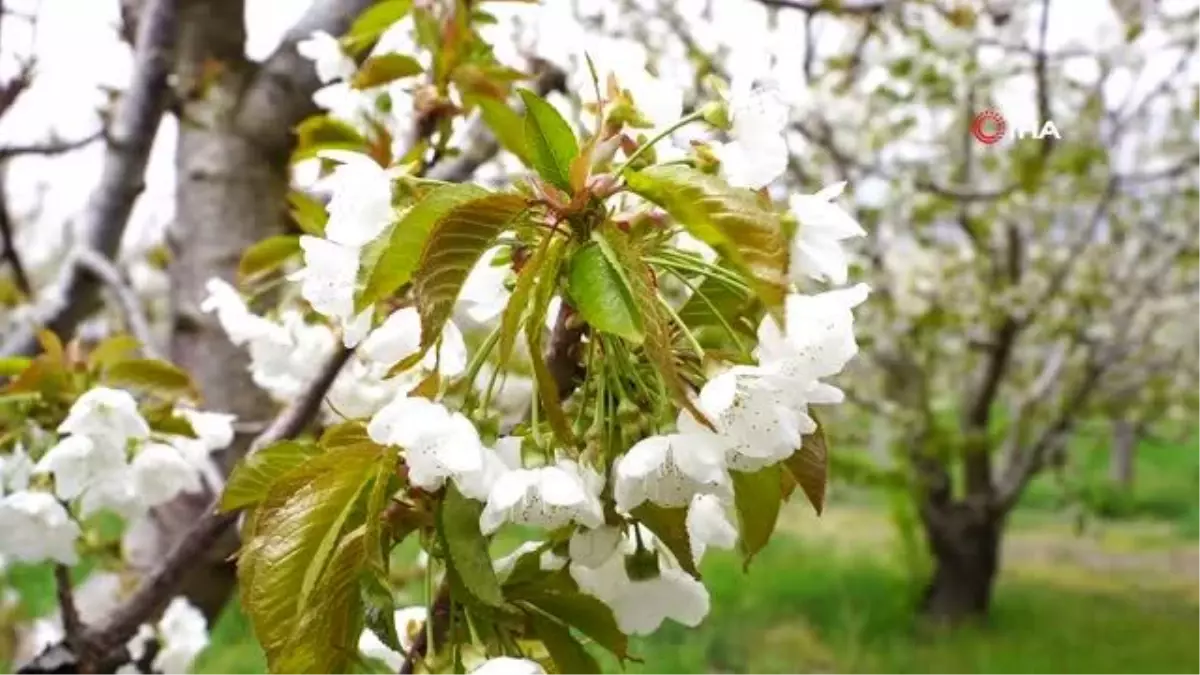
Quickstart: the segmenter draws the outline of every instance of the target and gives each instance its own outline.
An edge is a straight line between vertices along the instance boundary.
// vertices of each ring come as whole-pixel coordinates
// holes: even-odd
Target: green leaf
[[[110,367],[116,363],[126,360],[137,353],[141,346],[138,340],[129,334],[117,334],[105,339],[92,349],[88,358],[88,369],[101,371]]]
[[[783,463],[795,479],[818,514],[822,514],[824,503],[829,470],[829,458],[827,444],[823,428],[818,420],[817,428],[813,433],[803,436],[801,447]]]
[[[733,188],[719,178],[682,165],[660,165],[627,174],[626,183],[632,191],[664,208],[674,219],[686,227],[690,233],[716,249],[746,271],[756,292],[770,313],[781,317],[786,292],[789,257],[789,244],[779,215],[759,202],[758,196],[750,190]]]
[[[579,153],[577,140],[571,128],[554,107],[531,91],[522,89],[520,93],[526,108],[524,131],[527,153],[534,169],[541,177],[562,190],[570,192],[569,170],[571,162]]]
[[[15,357],[4,357],[0,358],[0,376],[7,377],[11,377],[19,374],[32,364],[32,359],[14,356]]]
[[[512,293],[501,315],[500,334],[498,342],[497,361],[500,368],[506,367],[524,318],[530,307],[530,299],[539,275],[544,271],[543,263],[554,237],[546,237],[526,262],[517,275]]]
[[[691,547],[686,525],[687,508],[668,508],[659,506],[651,502],[645,502],[631,512],[632,516],[651,531],[676,557],[682,569],[698,580],[700,575],[691,552]]]
[[[639,345],[645,337],[642,328],[642,319],[635,304],[629,280],[617,261],[612,260],[613,254],[606,255],[607,244],[603,237],[596,237],[596,241],[591,242],[576,251],[570,262],[568,274],[568,291],[574,306],[588,323],[599,331],[613,334]]]
[[[395,621],[396,602],[386,582],[386,578],[368,572],[364,575],[362,587],[365,610],[365,624],[385,645],[398,652],[403,653]],[[364,539],[365,554],[369,556],[371,546],[370,542]]]
[[[408,55],[392,52],[370,57],[362,64],[351,80],[351,86],[355,89],[366,89],[382,85],[403,78],[412,76],[423,72],[423,68],[417,60]]]
[[[525,324],[526,338],[538,394],[543,409],[557,440],[568,446],[574,444],[574,437],[562,406],[556,382],[543,355],[543,338],[545,318],[557,287],[558,274],[563,263],[565,243],[561,238],[554,238],[546,252],[546,256],[539,269],[531,313]]]
[[[421,259],[422,252],[433,228],[456,207],[488,195],[487,191],[474,185],[458,184],[441,186],[427,195],[408,210],[391,230],[386,246],[368,273],[359,272],[368,279],[355,303],[365,307],[389,296],[410,280]]]
[[[739,524],[739,544],[744,556],[744,567],[748,567],[753,558],[769,541],[775,529],[783,499],[782,469],[779,463],[751,473],[735,471],[730,471],[733,483],[735,507]]]
[[[460,204],[446,212],[430,232],[413,277],[413,287],[416,303],[421,319],[421,339],[422,351],[427,350],[439,337],[470,271],[499,234],[526,210],[526,198],[512,194],[491,194]]]
[[[312,602],[301,605],[300,615],[286,648],[271,665],[272,672],[291,673],[328,673],[351,672],[349,667],[358,657],[357,645],[364,625],[363,599],[359,586],[365,546],[364,528],[359,527],[340,539],[327,565],[311,593]]]
[[[453,567],[466,590],[476,599],[485,605],[498,608],[505,606],[505,600],[489,554],[487,541],[480,531],[479,518],[483,508],[483,504],[462,495],[453,483],[448,482],[444,497],[438,509],[438,531],[446,546],[449,564]]]
[[[412,0],[383,0],[372,5],[356,18],[343,39],[343,44],[352,54],[361,52],[367,48],[385,31],[408,14],[412,6]]]
[[[652,272],[626,234],[611,227],[604,227],[595,231],[606,243],[618,266],[623,267],[628,280],[634,303],[643,321],[645,337],[643,347],[646,356],[661,377],[673,401],[698,420],[707,423],[707,418],[694,404],[690,391],[678,372],[670,318],[662,307],[653,281]]]
[[[184,371],[169,363],[153,359],[131,359],[115,363],[106,371],[102,379],[106,384],[121,388],[130,388],[167,397],[181,397],[195,400],[199,398],[198,392],[189,375]]]
[[[571,633],[570,629],[561,623],[538,612],[534,611],[527,614],[534,633],[543,644],[556,665],[556,671],[563,674],[574,673],[590,674],[601,672],[601,668],[595,659]]]
[[[252,245],[244,251],[238,266],[238,277],[241,282],[253,276],[276,270],[293,257],[301,252],[298,235],[277,235],[259,241]]]
[[[316,156],[318,151],[328,149],[355,150],[365,152],[369,145],[366,139],[352,126],[347,123],[326,115],[316,115],[308,118],[296,127],[296,133],[298,138],[293,160],[297,160]]]
[[[301,191],[291,190],[286,197],[291,208],[289,212],[296,224],[304,233],[323,238],[328,216],[324,206],[311,196]]]
[[[321,453],[321,449],[309,441],[285,440],[266,447],[242,459],[233,469],[223,491],[220,506],[220,511],[230,511],[255,505],[265,499],[273,484],[281,477]]]
[[[343,628],[361,626],[360,598],[357,587],[350,594],[351,579],[356,580],[363,559],[361,528],[356,543],[341,533],[354,524],[349,517],[365,484],[377,467],[382,455],[379,447],[363,445],[317,455],[275,480],[264,499],[248,517],[248,535],[238,559],[239,586],[243,605],[273,672],[315,671],[320,672],[344,672]],[[325,629],[329,635],[314,634]]]
[[[388,450],[392,460],[381,462],[373,478],[371,491],[368,497],[366,515],[366,549],[370,566],[376,574],[387,575],[388,560],[386,547],[390,548],[390,539],[385,539],[385,530],[382,517],[394,492],[393,481],[395,474],[395,450]]]
[[[517,156],[526,166],[530,165],[529,155],[524,128],[524,122],[520,115],[505,103],[494,98],[478,97],[475,102],[479,108],[481,117],[484,123],[491,131],[501,147]]]
[[[326,428],[319,439],[319,445],[326,450],[372,442],[366,430],[366,425],[361,421],[351,420],[337,423]]]
[[[519,594],[520,599],[557,618],[564,623],[577,629],[600,646],[622,659],[627,656],[628,646],[628,637],[619,629],[611,609],[598,599],[577,590],[534,585],[522,589]]]

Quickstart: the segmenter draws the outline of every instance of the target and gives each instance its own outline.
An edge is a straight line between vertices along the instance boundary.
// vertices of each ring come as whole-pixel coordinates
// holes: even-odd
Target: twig
[[[62,563],[55,565],[54,572],[56,587],[56,591],[64,632],[65,640],[68,645],[77,646],[83,631],[83,627],[73,593],[69,567]],[[85,656],[81,654],[81,659]]]
[[[142,352],[149,358],[161,359],[163,352],[157,347],[151,327],[137,296],[127,284],[116,266],[105,257],[90,249],[80,248],[74,254],[76,263],[105,284],[113,295],[121,311],[127,327],[142,345]]]
[[[99,130],[85,137],[72,140],[64,140],[55,138],[40,142],[4,147],[0,147],[0,161],[23,155],[36,155],[51,156],[61,154],[79,149],[103,138],[103,130]]]
[[[834,14],[863,15],[871,14],[882,11],[890,5],[898,5],[899,1],[891,0],[863,0],[859,2],[845,2],[841,0],[756,0],[761,4],[769,7],[800,10],[812,14],[827,12]]]
[[[81,217],[82,244],[110,259],[117,251],[136,198],[144,188],[144,176],[150,150],[167,103],[169,91],[168,82],[178,30],[179,0],[147,0],[144,15],[138,25],[133,79],[126,93],[119,102],[106,137],[107,145],[100,181]],[[80,322],[96,309],[98,298],[97,290],[84,271],[73,265],[67,265],[55,287],[63,289],[64,304],[53,308],[43,323],[62,338],[69,337]],[[1,355],[29,355],[37,352],[36,326],[15,330],[0,347]]]
[[[8,163],[0,161],[0,241],[3,245],[3,255],[12,272],[14,281],[21,293],[27,297],[32,297],[32,286],[17,249],[15,233],[8,209],[5,189],[7,175]]]

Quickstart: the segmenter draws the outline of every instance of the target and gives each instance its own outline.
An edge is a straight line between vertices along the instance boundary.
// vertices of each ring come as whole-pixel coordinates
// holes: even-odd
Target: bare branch
[[[896,0],[860,0],[856,2],[846,2],[842,0],[757,0],[760,4],[776,8],[800,10],[812,14],[823,12],[842,15],[868,15],[883,11],[890,6],[899,6],[900,2]]]
[[[75,263],[104,283],[110,291],[122,313],[126,326],[142,345],[142,351],[148,358],[163,359],[163,352],[158,348],[148,320],[136,295],[126,282],[121,273],[109,259],[89,249],[79,249],[74,253]]]
[[[31,297],[33,292],[30,280],[22,262],[16,244],[16,238],[13,224],[7,206],[7,196],[5,190],[8,166],[6,162],[0,162],[0,242],[3,246],[2,254],[10,269],[17,287],[26,297]]]
[[[82,635],[83,625],[75,602],[70,575],[69,567],[63,564],[56,564],[54,570],[54,574],[56,585],[56,593],[63,626],[65,642],[73,647],[77,646]]]
[[[118,249],[135,200],[144,188],[144,176],[150,150],[167,103],[169,91],[168,82],[178,30],[179,0],[147,0],[146,10],[140,22],[136,45],[133,81],[119,103],[107,135],[107,146],[100,181],[81,217],[81,231],[85,239],[83,245],[110,259]],[[78,324],[96,308],[99,292],[86,273],[75,265],[67,265],[57,286],[64,289],[64,302],[52,310],[43,323],[61,337],[70,336]],[[33,354],[37,348],[35,328],[25,328],[15,332],[0,347],[0,355]]]
[[[75,140],[66,140],[55,138],[40,142],[4,147],[0,147],[0,161],[23,155],[36,155],[51,156],[61,154],[82,148],[102,138],[104,133],[101,129],[89,135]]]

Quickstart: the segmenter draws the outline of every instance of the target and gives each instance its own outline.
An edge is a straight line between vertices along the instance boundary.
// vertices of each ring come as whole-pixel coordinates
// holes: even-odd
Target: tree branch
[[[57,600],[59,605],[64,634],[64,641],[69,645],[77,647],[83,631],[83,625],[75,602],[70,575],[69,566],[62,564],[56,564],[54,570]]]
[[[102,129],[80,139],[67,140],[52,138],[44,141],[4,147],[0,147],[0,161],[24,155],[32,155],[51,156],[61,154],[82,148],[102,138],[104,134]]]
[[[167,103],[169,91],[168,79],[178,30],[179,0],[147,0],[146,10],[140,22],[136,44],[133,81],[119,103],[107,135],[107,146],[100,181],[81,217],[82,244],[111,259],[118,249],[135,200],[144,188],[144,176],[150,150]],[[56,287],[64,289],[63,299],[43,323],[62,338],[69,337],[80,322],[96,309],[98,291],[85,272],[75,265],[68,265]],[[5,340],[0,349],[2,355],[30,355],[37,351],[35,328],[23,328]]]
[[[897,6],[901,3],[897,0],[860,0],[856,2],[846,2],[842,0],[756,0],[761,4],[772,8],[795,9],[812,14],[823,12],[844,15],[870,15],[884,10],[891,6]]]
[[[142,345],[142,351],[148,358],[163,359],[163,353],[158,347],[148,320],[143,310],[139,299],[123,278],[121,273],[110,260],[90,249],[78,249],[75,253],[75,263],[105,284],[113,296],[123,316],[126,326]]]
[[[16,244],[16,237],[9,211],[7,205],[6,182],[8,167],[7,163],[0,161],[0,242],[3,246],[3,256],[11,270],[16,287],[27,297],[32,297],[32,286],[19,254]]]

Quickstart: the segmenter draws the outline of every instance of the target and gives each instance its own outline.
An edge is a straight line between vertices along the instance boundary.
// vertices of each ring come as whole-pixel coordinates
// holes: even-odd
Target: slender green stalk
[[[664,297],[657,295],[660,304],[671,317],[678,325],[682,331],[686,339],[699,358],[703,361],[705,354],[704,350],[695,336],[676,311]]]
[[[674,123],[637,148],[614,173],[614,177],[619,177],[631,166],[634,161],[655,144],[681,128],[691,123],[702,119],[702,109],[697,109]]]

